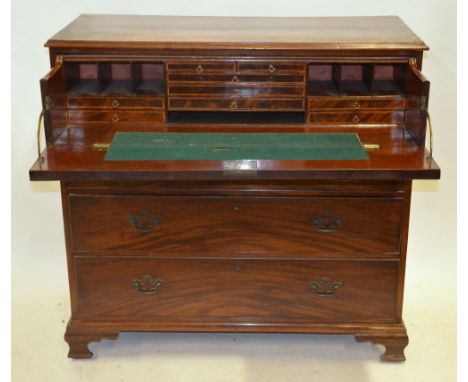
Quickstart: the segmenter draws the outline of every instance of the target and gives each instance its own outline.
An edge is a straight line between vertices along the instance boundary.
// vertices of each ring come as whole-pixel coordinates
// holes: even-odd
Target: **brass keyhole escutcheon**
[[[196,69],[197,74],[198,73],[202,73],[204,70],[202,66],[203,65],[198,65]]]
[[[276,71],[276,67],[274,65],[270,64],[269,67],[269,71],[270,73],[274,73]]]
[[[237,77],[236,75],[232,77],[231,81],[234,82],[239,82],[239,80],[238,75]]]
[[[235,263],[235,269],[238,273],[239,271],[240,273],[241,267],[239,263]]]
[[[237,109],[238,106],[236,101],[232,101],[230,105],[231,108],[233,109]]]
[[[352,122],[356,123],[360,121],[359,117],[356,115],[354,115],[352,119]]]
[[[355,101],[353,105],[354,108],[356,109],[360,108],[360,103],[357,101]]]
[[[118,122],[119,120],[119,118],[117,114],[114,114],[112,118],[112,122]]]
[[[235,210],[233,211],[239,211],[240,210],[240,206],[239,205],[235,205],[233,209]]]
[[[115,107],[119,107],[120,105],[119,101],[115,99],[115,100],[112,101],[112,106]]]

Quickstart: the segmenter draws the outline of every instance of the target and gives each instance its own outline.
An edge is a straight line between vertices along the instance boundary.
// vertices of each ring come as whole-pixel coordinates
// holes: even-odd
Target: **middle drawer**
[[[390,258],[399,256],[403,202],[402,198],[362,198],[345,197],[341,198],[275,197],[202,197],[110,195],[76,195],[69,195],[73,251],[112,251],[121,250],[150,251],[154,254],[167,254],[197,256],[197,252],[216,256],[228,253],[249,256],[253,254],[265,257],[380,257]]]

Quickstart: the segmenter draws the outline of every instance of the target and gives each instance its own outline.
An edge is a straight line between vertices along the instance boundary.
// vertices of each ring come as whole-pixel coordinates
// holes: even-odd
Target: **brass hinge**
[[[424,96],[421,97],[419,102],[420,106],[420,110],[423,111],[427,111],[428,109],[428,97]]]
[[[47,112],[48,111],[54,106],[54,100],[52,96],[45,96],[44,99],[44,108]]]

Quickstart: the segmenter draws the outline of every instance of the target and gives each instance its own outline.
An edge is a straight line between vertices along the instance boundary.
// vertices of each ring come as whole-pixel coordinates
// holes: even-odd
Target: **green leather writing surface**
[[[357,134],[353,133],[164,133],[142,132],[117,132],[105,157],[107,161],[174,160],[317,160],[367,160],[368,156]]]

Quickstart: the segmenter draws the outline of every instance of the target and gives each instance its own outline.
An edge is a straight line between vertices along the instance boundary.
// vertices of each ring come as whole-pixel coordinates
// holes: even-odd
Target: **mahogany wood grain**
[[[77,251],[122,250],[153,250],[163,255],[168,252],[200,254],[211,252],[232,256],[240,254],[267,257],[371,257],[387,256],[398,257],[400,252],[400,230],[402,207],[402,198],[347,198],[327,197],[317,198],[289,197],[223,197],[217,196],[205,197],[137,196],[129,194],[120,196],[83,194],[71,194],[70,200],[73,249]],[[145,211],[159,220],[155,225],[142,217],[142,225],[152,228],[147,232],[139,232],[129,220],[131,216],[138,220]]]
[[[47,41],[46,47],[103,48],[131,48],[164,49],[168,48],[191,49],[227,49],[231,48],[256,49],[281,49],[290,50],[305,49],[328,50],[371,49],[398,50],[424,50],[429,48],[396,16],[370,17],[315,17],[274,18],[262,17],[206,17],[112,15],[95,15],[83,14]]]
[[[408,338],[402,317],[412,179],[439,179],[440,169],[424,148],[430,82],[421,74],[423,51],[429,48],[397,17],[269,18],[82,15],[48,41],[51,71],[40,81],[47,147],[29,171],[31,180],[61,180],[70,296],[72,313],[65,336],[72,358],[90,358],[89,342],[117,338],[121,331],[242,332],[352,334],[359,341],[370,341],[387,347],[381,359],[403,361]],[[358,133],[361,142],[380,145],[380,149],[368,152],[370,160],[350,161],[104,161],[105,152],[93,150],[93,143],[110,143],[117,131],[214,132],[339,132]],[[248,171],[232,171],[237,166]]]
[[[101,317],[148,321],[191,321],[195,319],[214,322],[219,321],[242,320],[252,322],[273,323],[282,321],[317,322],[363,322],[386,323],[398,322],[395,315],[395,298],[394,289],[397,282],[398,262],[351,262],[244,260],[167,259],[163,260],[134,258],[130,259],[112,258],[75,257],[75,265],[77,272],[78,319],[97,319]],[[156,289],[143,281],[146,274],[153,281],[159,278],[161,285]],[[141,282],[140,290],[134,283]],[[324,277],[328,278],[324,283],[320,284]]]
[[[329,124],[333,125],[340,124],[345,124],[362,125],[366,124],[377,125],[401,125],[404,120],[404,111],[379,111],[381,110],[370,111],[363,109],[356,111],[315,112],[309,113],[309,123],[316,125],[317,124]]]
[[[120,161],[112,162],[103,160],[105,153],[92,150],[92,144],[97,142],[110,143],[115,133],[115,128],[96,126],[70,126],[57,142],[44,151],[44,160],[37,160],[30,170],[30,180],[129,180],[196,179],[231,179],[235,178],[266,179],[320,179],[324,180],[341,179],[378,179],[382,180],[423,179],[436,179],[440,177],[440,170],[434,159],[428,159],[427,152],[408,140],[403,129],[394,128],[360,129],[359,135],[362,142],[380,144],[380,150],[368,152],[370,159],[366,161],[296,161],[262,160],[256,162],[257,172],[226,173],[223,161]],[[356,130],[330,126],[322,128],[292,125],[215,125],[200,124],[180,125],[168,125],[168,131],[218,131],[259,132],[264,131],[327,132],[351,132]],[[134,131],[134,126],[122,127],[118,129],[123,131],[127,130]],[[138,131],[145,131],[144,126],[140,126]],[[146,128],[153,132],[155,128]]]

